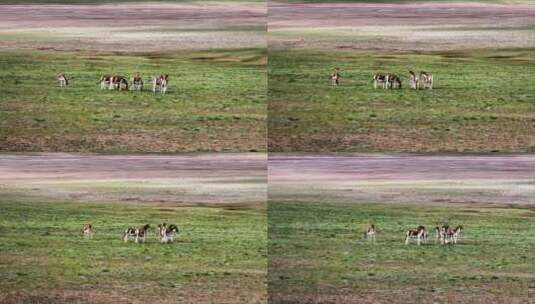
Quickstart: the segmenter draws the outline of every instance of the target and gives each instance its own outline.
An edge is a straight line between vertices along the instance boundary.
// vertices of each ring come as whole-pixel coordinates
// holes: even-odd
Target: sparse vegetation
[[[264,210],[255,208],[227,208],[178,207],[171,205],[137,204],[48,202],[20,202],[10,199],[1,201],[0,228],[0,303],[79,303],[110,303],[115,301],[123,303],[177,303],[211,303],[215,298],[227,303],[265,303],[266,247],[266,215]],[[125,243],[120,239],[125,228],[134,225],[140,225],[148,223],[153,227],[149,232],[148,239],[145,244]],[[156,225],[161,222],[176,223],[181,230],[173,244],[159,244]],[[95,230],[93,241],[82,238],[82,225],[91,221]]]
[[[529,303],[535,289],[535,265],[532,261],[535,257],[531,248],[535,245],[535,238],[531,232],[535,228],[533,208],[458,205],[454,206],[365,203],[322,203],[306,202],[284,203],[269,201],[269,246],[269,289],[270,303],[497,303]],[[419,247],[413,244],[407,246],[403,244],[405,230],[421,225],[431,228],[445,223],[465,225],[465,236],[461,243],[454,245],[442,245],[433,243],[434,231],[430,233],[431,241]],[[376,243],[364,240],[364,231],[369,223],[374,223],[378,230]]]
[[[135,55],[122,54],[114,55],[95,53],[39,51],[4,51],[0,60],[0,78],[3,84],[0,90],[0,151],[19,151],[166,152],[209,151],[265,151],[266,94],[265,52],[260,49],[225,51],[197,51],[166,53],[151,53]],[[145,92],[125,92],[101,90],[97,83],[101,74],[116,74],[130,76],[138,72],[144,77]],[[150,77],[162,73],[169,74],[170,80],[168,95],[153,94],[150,89]],[[54,75],[63,70],[72,81],[68,88],[60,88]]]
[[[269,151],[301,152],[306,151],[357,151],[361,152],[384,151],[425,152],[529,152],[535,149],[533,134],[535,115],[535,92],[527,83],[535,71],[535,58],[531,49],[494,50],[438,52],[429,54],[414,54],[409,52],[387,53],[351,50],[269,50]],[[373,89],[372,77],[375,72],[389,72],[401,75],[405,87],[401,90]],[[435,76],[434,90],[410,90],[408,83],[408,70],[432,72]],[[329,72],[334,66],[341,69],[341,86],[334,88],[330,87]]]

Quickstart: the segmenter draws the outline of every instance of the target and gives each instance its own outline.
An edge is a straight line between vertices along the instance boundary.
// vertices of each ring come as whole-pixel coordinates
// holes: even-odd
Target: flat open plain
[[[276,154],[270,154],[269,165],[269,189],[270,199],[277,200],[330,200],[334,199],[349,202],[375,201],[385,203],[406,203],[451,205],[460,204],[478,205],[483,204],[528,205],[535,204],[535,156],[529,155],[420,155],[328,154]]]
[[[375,50],[379,52],[390,51],[418,51],[423,52],[489,48],[533,47],[535,40],[533,33],[535,26],[535,6],[527,4],[486,3],[454,1],[397,3],[393,1],[384,1],[384,3],[353,3],[349,2],[333,3],[291,3],[274,1],[269,3],[269,37],[270,47],[349,49]]]
[[[0,152],[104,152],[108,153],[157,152],[207,152],[215,151],[250,152],[266,150],[266,94],[267,86],[266,63],[266,6],[256,1],[248,2],[165,2],[107,3],[96,2],[80,4],[0,4],[0,79],[4,80],[0,92]],[[102,75],[119,75],[128,79],[139,73],[145,84],[143,92],[100,90],[99,80]],[[152,76],[169,75],[169,88],[166,95],[152,93]],[[70,84],[61,89],[55,75],[64,72]]]
[[[0,49],[46,49],[70,51],[100,51],[133,53],[138,52],[162,52],[183,49],[220,49],[265,48],[265,29],[266,7],[260,3],[250,2],[194,2],[164,3],[153,2],[129,3],[65,4],[38,4],[4,5],[0,6]]]
[[[272,303],[476,303],[531,303],[535,292],[534,236],[532,232],[535,227],[534,175],[535,157],[528,155],[398,155],[376,154],[274,154],[269,158],[268,262],[269,296]],[[434,227],[444,225],[464,225],[464,235],[458,243],[443,245],[436,241]],[[429,232],[429,240],[420,246],[404,243],[406,230],[424,225]],[[371,223],[377,228],[376,242],[364,239],[364,233]]]
[[[2,154],[0,158],[0,269],[0,303],[215,303],[266,303],[267,294],[265,280],[267,264],[266,183],[266,155],[252,154],[118,155],[70,154]],[[123,242],[122,235],[125,229],[131,226],[138,227],[147,223],[151,225],[146,243]],[[179,231],[173,243],[161,244],[157,234],[157,225],[164,222],[178,225]],[[92,240],[84,239],[80,231],[85,223],[92,223],[95,232]]]
[[[319,3],[269,2],[268,37],[269,50],[269,133],[268,142],[270,151],[282,152],[530,152],[535,150],[535,140],[533,131],[535,90],[525,83],[535,75],[535,6],[528,2],[472,1],[468,2],[428,1],[406,2],[401,1],[337,2],[331,3]],[[398,75],[402,82],[402,89],[396,90],[374,89],[372,80],[375,73],[390,73]],[[425,71],[434,75],[433,90],[411,90],[409,83],[410,70],[417,72]],[[340,85],[332,88],[329,76],[335,66],[340,69]]]

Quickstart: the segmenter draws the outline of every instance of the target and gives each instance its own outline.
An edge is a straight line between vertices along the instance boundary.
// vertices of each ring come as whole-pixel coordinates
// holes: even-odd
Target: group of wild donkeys
[[[464,229],[462,225],[452,228],[448,225],[444,225],[440,227],[435,227],[435,243],[439,242],[442,244],[456,244],[463,237],[463,233]],[[410,229],[406,231],[405,238],[405,244],[408,245],[410,241],[415,241],[419,245],[423,242],[427,242],[428,238],[428,232],[424,226],[420,225],[415,229]],[[374,224],[373,224],[368,227],[366,232],[364,233],[367,240],[375,241],[376,232],[376,228]]]
[[[376,90],[381,83],[383,89],[402,89],[402,82],[400,77],[394,74],[389,73],[385,74],[378,73],[373,76],[374,87]],[[419,88],[428,89],[433,89],[433,74],[423,71],[421,71],[418,76],[414,71],[409,71],[409,77],[410,85],[412,89],[421,89]],[[331,74],[332,85],[335,86],[339,85],[340,77],[341,77],[340,72],[338,68],[334,68]]]
[[[146,224],[137,228],[133,227],[130,227],[125,230],[122,238],[124,242],[128,242],[129,240],[133,240],[137,243],[141,242],[145,242],[147,234],[148,229],[150,228],[150,224]],[[161,243],[168,243],[173,242],[173,238],[179,231],[178,227],[173,224],[168,225],[165,223],[158,225],[158,233]],[[92,239],[94,232],[93,225],[89,223],[84,225],[82,232],[85,238]]]
[[[144,84],[142,77],[137,73],[136,75],[130,78],[130,80],[123,76],[103,75],[97,83],[101,83],[100,84],[101,89],[118,90],[129,90],[142,91]],[[159,91],[160,93],[165,94],[167,91],[169,79],[169,75],[165,75],[161,75],[152,77],[152,91],[155,92]],[[63,71],[57,75],[57,79],[59,82],[60,87],[65,87],[69,85],[69,80]]]

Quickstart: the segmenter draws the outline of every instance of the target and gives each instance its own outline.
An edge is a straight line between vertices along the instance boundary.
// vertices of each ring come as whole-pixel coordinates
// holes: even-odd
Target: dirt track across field
[[[454,155],[445,156],[437,155],[393,155],[337,154],[325,155],[302,154],[269,154],[269,201],[327,201],[364,202],[409,203],[527,205],[535,204],[535,156],[531,155],[475,156],[469,155],[462,156]]]
[[[265,47],[265,27],[267,12],[265,5],[250,3],[197,2],[185,3],[130,3],[87,5],[0,5],[0,49],[39,49],[137,52],[164,51],[186,49],[241,48]]]
[[[471,3],[452,2],[437,2],[396,4],[382,3],[295,3],[269,2],[269,47],[298,48],[331,48],[350,49],[442,51],[449,50],[509,47],[532,47],[535,43],[534,33],[535,25],[535,5],[520,4],[516,5]]]
[[[116,202],[133,203],[142,202],[162,204],[199,205],[244,205],[264,203],[266,199],[266,154],[227,154],[223,153],[172,155],[109,155],[87,154],[59,154],[0,154],[0,196],[16,199],[34,199],[92,202]]]

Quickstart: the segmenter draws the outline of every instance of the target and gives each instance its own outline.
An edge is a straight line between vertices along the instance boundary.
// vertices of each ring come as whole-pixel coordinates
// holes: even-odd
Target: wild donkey
[[[339,70],[338,68],[334,68],[331,74],[331,78],[330,76],[332,82],[332,86],[338,86],[339,84],[340,75]]]
[[[109,89],[111,90],[115,89],[122,90],[128,90],[129,86],[128,80],[123,76],[112,76],[110,79],[109,85]]]
[[[386,88],[394,89],[397,88],[401,89],[402,88],[402,84],[401,80],[397,75],[393,74],[388,74],[385,76],[386,80]]]
[[[410,229],[406,232],[406,236],[405,243],[407,246],[411,240],[416,240],[416,241],[419,246],[423,240],[424,243],[427,239],[427,235],[428,235],[426,230],[425,227],[420,225],[415,229]]]
[[[166,225],[168,224],[164,223],[158,225],[160,238],[161,243],[166,243],[173,242],[173,238],[176,233],[178,233],[178,228],[177,226],[172,224],[168,226]]]
[[[366,240],[368,240],[375,241],[376,237],[376,230],[374,224],[371,224],[368,228],[366,232],[365,231],[365,236]]]
[[[435,242],[441,241],[439,242],[442,244],[447,244],[451,243],[455,244],[462,238],[463,232],[463,227],[462,225],[458,225],[455,229],[450,229],[452,228],[448,225],[443,225],[441,228],[437,227],[435,228],[436,232],[436,238]]]
[[[143,82],[142,77],[138,74],[140,73],[136,73],[136,75],[132,77],[130,81],[130,85],[132,90],[142,91],[143,89]]]
[[[150,228],[149,224],[144,225],[144,226],[137,228],[130,227],[126,229],[123,235],[123,239],[125,243],[129,241],[130,240],[135,240],[136,243],[143,242],[145,241],[148,229]]]
[[[424,89],[429,88],[429,89],[433,89],[433,74],[425,72],[426,71],[421,71],[419,75],[419,81]]]
[[[382,84],[383,89],[389,89],[400,88],[401,90],[402,84],[401,80],[397,75],[393,74],[375,74],[373,78],[374,88],[377,89],[378,85],[378,84]]]
[[[417,75],[411,70],[410,72],[409,70],[410,78],[410,85],[412,89],[419,89],[419,79]]]
[[[457,244],[457,243],[459,239],[462,235],[463,227],[460,225],[453,229],[449,228],[449,227],[444,231],[444,235],[442,244],[448,244],[450,243]]]
[[[444,238],[446,229],[450,228],[449,227],[448,225],[444,225],[441,227],[436,226],[435,229],[435,243],[439,243],[438,242],[442,243]]]
[[[387,83],[386,79],[386,75],[382,74],[374,74],[373,78],[374,88],[375,89],[377,89],[378,85],[378,84],[382,84],[384,90],[385,88],[386,90],[386,83]]]
[[[98,83],[100,83],[100,87],[103,91],[103,89],[108,89],[110,88],[110,84],[112,76],[110,75],[102,75]]]
[[[63,87],[68,86],[69,82],[67,78],[64,73],[63,71],[56,76],[58,81],[59,81],[60,87]]]
[[[165,94],[167,90],[168,84],[168,75],[162,75],[158,76],[154,76],[153,79],[153,92],[155,93],[157,89],[161,92],[159,93]]]
[[[93,228],[91,223],[88,223],[83,226],[82,232],[85,238],[90,239],[92,239],[93,235]]]

